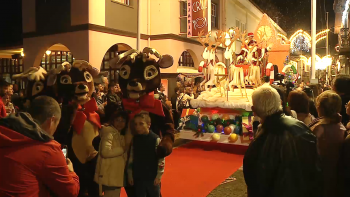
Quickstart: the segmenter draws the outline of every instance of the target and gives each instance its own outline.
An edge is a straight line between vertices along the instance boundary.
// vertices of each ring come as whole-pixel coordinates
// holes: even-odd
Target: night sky
[[[0,22],[1,26],[0,31],[0,48],[2,48],[10,46],[21,46],[23,42],[22,37],[22,5],[21,0],[3,0],[1,1],[0,12]]]
[[[252,0],[287,32],[288,36],[291,36],[296,30],[301,29],[311,32],[311,0]],[[22,44],[22,27],[21,0],[7,0],[1,2],[0,11],[0,23],[2,27],[0,30],[0,47],[13,46],[17,46]],[[317,32],[318,32],[326,28],[325,12],[329,11],[329,26],[332,32],[334,29],[334,21],[333,0],[317,0],[317,16],[318,20],[317,27]],[[317,53],[322,55],[325,54],[325,41],[320,41],[317,46]],[[337,36],[331,33],[330,39],[331,51],[334,54],[334,47],[337,43]]]
[[[311,0],[253,0],[256,4],[270,16],[280,27],[286,31],[289,37],[296,31],[300,29],[307,31],[311,36]],[[338,43],[337,36],[332,33],[334,30],[335,14],[333,10],[333,0],[317,0],[317,33],[322,30],[326,28],[326,12],[329,12],[329,27],[331,31],[330,36],[329,42],[332,55],[335,52],[334,47]],[[326,40],[320,41],[317,45],[317,49],[316,53],[323,56],[326,52],[325,48],[326,44]]]

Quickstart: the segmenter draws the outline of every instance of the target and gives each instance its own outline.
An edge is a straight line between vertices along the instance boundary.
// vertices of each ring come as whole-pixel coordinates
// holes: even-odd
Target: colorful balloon
[[[217,114],[213,114],[212,116],[212,120],[215,120],[219,118],[219,115]]]
[[[214,142],[218,142],[220,139],[220,135],[215,133],[215,134],[212,135],[212,141]]]
[[[229,138],[229,142],[233,143],[237,141],[238,139],[238,135],[234,133],[232,134],[230,134]]]
[[[232,132],[234,132],[236,127],[236,125],[232,124],[230,124],[229,127],[231,128]]]
[[[204,123],[208,122],[209,120],[208,116],[204,115],[201,117],[201,121]]]
[[[230,135],[232,133],[232,129],[228,126],[229,127],[225,127],[224,130],[224,134],[226,135]]]
[[[223,120],[229,120],[230,118],[231,117],[227,114],[224,114],[222,117]]]
[[[215,129],[215,126],[211,125],[209,125],[208,128],[208,133],[214,133]]]
[[[216,128],[216,132],[218,133],[222,133],[223,129],[224,129],[222,125],[217,125]]]

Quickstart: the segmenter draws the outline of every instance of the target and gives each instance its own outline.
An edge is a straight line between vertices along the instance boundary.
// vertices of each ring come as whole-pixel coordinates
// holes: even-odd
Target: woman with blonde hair
[[[317,146],[319,154],[321,158],[321,164],[323,172],[324,194],[325,197],[332,196],[337,192],[337,173],[338,161],[340,156],[340,152],[344,138],[344,134],[346,130],[341,121],[342,119],[340,113],[342,106],[342,101],[340,97],[336,92],[332,91],[326,91],[319,95],[316,100],[316,108],[318,112],[319,118],[312,122],[309,126],[312,131],[317,137]]]

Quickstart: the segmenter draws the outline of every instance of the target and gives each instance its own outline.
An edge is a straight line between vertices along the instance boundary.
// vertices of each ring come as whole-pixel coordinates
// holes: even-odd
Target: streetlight
[[[312,17],[311,15],[312,29],[311,36],[312,40],[311,42],[312,46],[311,47],[312,51],[311,60],[311,82],[312,84],[315,79],[315,74],[316,68],[315,70],[316,62],[316,10],[317,0],[313,0],[311,1],[312,5]]]

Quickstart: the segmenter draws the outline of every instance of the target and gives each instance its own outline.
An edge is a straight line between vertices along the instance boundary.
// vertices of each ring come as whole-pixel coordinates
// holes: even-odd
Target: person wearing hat
[[[8,94],[8,90],[10,85],[10,83],[8,83],[5,79],[1,78],[0,81],[0,118],[3,118],[7,116],[5,105],[3,102],[2,97],[6,96]]]

